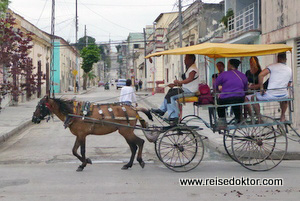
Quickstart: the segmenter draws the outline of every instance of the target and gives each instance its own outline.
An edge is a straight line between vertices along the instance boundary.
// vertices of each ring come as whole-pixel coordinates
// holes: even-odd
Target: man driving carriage
[[[187,54],[184,61],[186,66],[186,71],[182,76],[182,80],[173,80],[175,81],[167,86],[171,87],[171,88],[166,95],[163,102],[160,107],[159,109],[152,109],[152,112],[161,116],[163,116],[168,111],[169,119],[174,125],[178,122],[179,116],[179,111],[176,100],[182,97],[185,97],[194,96],[198,89],[199,79],[198,81],[199,74],[198,69],[195,63],[196,58],[194,54]],[[173,88],[176,86],[182,86],[182,88]]]

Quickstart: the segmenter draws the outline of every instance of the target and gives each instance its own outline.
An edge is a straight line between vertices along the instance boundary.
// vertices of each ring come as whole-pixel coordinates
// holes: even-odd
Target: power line
[[[36,23],[36,27],[43,13],[46,6],[48,0],[46,0],[41,13]]]
[[[101,15],[91,9],[84,4],[80,2],[82,1],[79,1],[81,5],[85,6],[86,8],[95,14],[99,16],[105,20],[112,24],[114,24],[114,25],[119,27],[130,31],[135,31],[130,29],[129,29],[118,24],[107,19]]]
[[[109,4],[93,3],[85,3],[85,5],[93,6],[110,7],[166,7],[171,6],[166,4],[157,5],[141,4]],[[65,1],[63,2],[57,2],[57,4],[63,4],[61,3],[70,4],[74,4],[74,2],[69,2]]]
[[[66,22],[70,20],[73,20],[73,18],[68,18],[70,19],[67,19],[56,24],[54,25],[56,26]],[[44,29],[49,27],[51,26],[47,26],[42,28],[40,29]]]

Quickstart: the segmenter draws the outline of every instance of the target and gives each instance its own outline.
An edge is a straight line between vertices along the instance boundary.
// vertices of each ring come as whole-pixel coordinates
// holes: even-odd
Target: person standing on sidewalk
[[[131,79],[127,79],[126,82],[126,86],[123,86],[121,90],[120,97],[119,101],[123,103],[128,105],[132,105],[132,103],[136,103],[135,104],[137,107],[136,95],[134,90],[132,86],[131,87],[132,83]]]
[[[160,107],[159,109],[152,109],[152,112],[158,115],[163,116],[167,111],[169,116],[169,120],[175,124],[178,122],[179,116],[179,110],[177,104],[177,99],[184,97],[194,96],[198,89],[199,82],[198,78],[199,76],[198,69],[195,63],[196,58],[194,54],[187,54],[184,61],[186,66],[186,71],[182,76],[182,81],[178,80],[174,80],[174,83],[167,85],[171,88],[166,95],[163,102]],[[176,86],[182,86],[182,88],[173,88]]]

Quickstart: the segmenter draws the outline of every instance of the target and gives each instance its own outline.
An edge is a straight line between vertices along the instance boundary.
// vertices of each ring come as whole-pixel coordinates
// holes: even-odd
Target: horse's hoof
[[[87,158],[86,161],[88,164],[92,164],[92,163],[91,159]]]
[[[129,169],[129,166],[125,165],[120,169],[125,170]]]
[[[79,172],[83,171],[84,167],[80,166],[79,166],[76,171]]]
[[[143,161],[142,161],[140,162],[139,163],[142,168],[146,167],[145,166],[145,162]]]

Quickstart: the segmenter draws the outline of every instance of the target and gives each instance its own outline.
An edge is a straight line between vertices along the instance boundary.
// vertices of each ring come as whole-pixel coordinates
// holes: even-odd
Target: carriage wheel
[[[272,118],[263,115],[262,119],[262,123],[258,124],[253,124],[253,119],[248,118],[239,124],[233,134],[231,143],[233,155],[236,161],[240,163],[244,167],[253,171],[266,171],[271,169],[275,167],[282,161],[285,154],[287,150],[287,138],[286,133],[283,127],[279,122]]]
[[[204,128],[205,126],[205,125],[202,119],[199,117],[195,115],[188,115],[184,117],[180,122],[180,124],[184,124],[188,126],[196,126],[200,128]]]
[[[157,151],[158,157],[164,164],[168,168],[174,171],[179,172],[185,172],[193,169],[198,166],[202,159],[204,154],[204,147],[203,142],[199,135],[191,129],[187,127],[181,127],[174,127],[170,129],[165,132],[157,143]]]
[[[159,143],[162,137],[160,135],[157,140],[154,142],[155,146],[155,152],[158,158],[161,162],[163,162],[161,158],[160,159],[159,148],[159,144],[161,143]]]
[[[224,148],[227,154],[232,160],[236,161],[236,159],[235,159],[232,151],[232,147],[231,143],[232,139],[232,133],[233,133],[230,129],[229,131],[225,131],[225,133],[223,135],[223,142]]]

